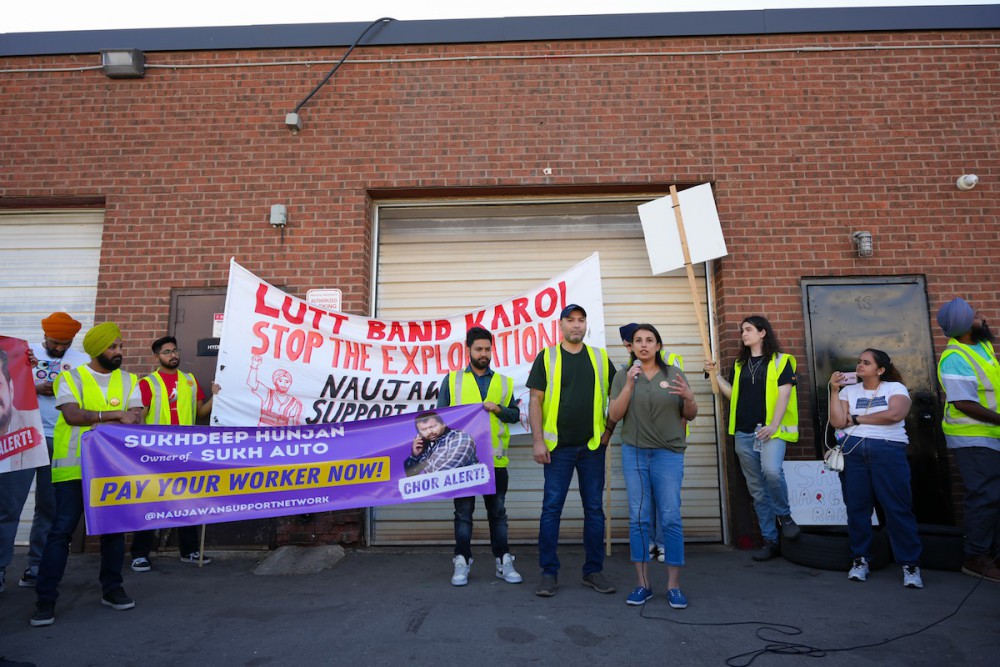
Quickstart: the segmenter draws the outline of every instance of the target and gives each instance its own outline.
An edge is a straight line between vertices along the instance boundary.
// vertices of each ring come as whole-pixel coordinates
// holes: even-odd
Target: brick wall
[[[993,321],[1000,317],[997,196],[1000,95],[997,47],[996,31],[762,36],[362,48],[301,111],[305,130],[293,136],[283,125],[284,118],[331,66],[275,63],[339,59],[341,49],[148,53],[149,66],[248,64],[233,68],[149,69],[144,80],[108,80],[99,71],[0,73],[0,203],[28,197],[49,205],[81,197],[103,197],[107,214],[96,312],[121,324],[128,343],[127,364],[146,363],[143,344],[167,328],[170,288],[226,285],[228,258],[299,295],[316,284],[342,287],[346,312],[369,312],[372,234],[370,193],[393,190],[458,194],[488,190],[521,195],[553,188],[586,187],[590,192],[713,180],[731,254],[716,267],[718,315],[724,360],[736,355],[734,331],[745,314],[758,311],[772,319],[789,353],[805,358],[800,278],[806,276],[926,274],[932,310],[956,294],[975,302]],[[94,66],[98,55],[0,59],[0,70]],[[317,521],[307,532],[321,539],[359,539],[351,517]],[[847,236],[860,227],[874,232],[877,253],[870,259],[856,258]],[[272,203],[286,203],[290,220],[283,240],[266,221]],[[982,184],[971,192],[958,192],[953,181],[967,171],[979,174]],[[812,455],[811,424],[806,423],[801,444],[788,450],[792,458]],[[289,541],[298,541],[304,526],[280,526]],[[783,52],[721,53],[782,48]]]

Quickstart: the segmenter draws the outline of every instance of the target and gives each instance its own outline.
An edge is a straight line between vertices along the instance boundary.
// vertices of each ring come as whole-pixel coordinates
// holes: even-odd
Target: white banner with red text
[[[482,326],[494,335],[492,369],[515,380],[515,399],[521,401],[521,429],[527,426],[528,391],[524,386],[533,361],[541,349],[561,342],[560,313],[567,304],[578,304],[587,311],[588,329],[584,342],[593,347],[604,347],[604,318],[599,258],[596,253],[569,270],[516,297],[469,312],[428,320],[381,320],[327,310],[279,290],[232,260],[215,382],[221,387],[213,403],[212,424],[220,426],[280,426],[358,421],[434,408],[441,382],[449,371],[465,368],[469,361],[465,338],[468,328]]]

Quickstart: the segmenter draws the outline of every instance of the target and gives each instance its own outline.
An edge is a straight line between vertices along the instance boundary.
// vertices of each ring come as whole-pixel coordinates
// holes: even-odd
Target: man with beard
[[[94,426],[104,423],[136,424],[140,422],[142,407],[136,375],[119,370],[122,362],[122,342],[119,326],[107,321],[94,327],[85,334],[83,347],[92,360],[86,365],[61,373],[55,383],[56,405],[60,412],[54,430],[52,479],[56,501],[56,511],[41,560],[36,587],[37,602],[30,622],[32,626],[47,626],[53,624],[57,589],[65,570],[69,553],[69,544],[84,509],[81,463],[81,437]],[[125,540],[123,533],[100,535],[101,554],[100,581],[102,588],[101,604],[117,610],[131,609],[136,605],[122,587]]]
[[[616,590],[603,575],[605,518],[602,499],[605,482],[605,462],[607,446],[611,433],[606,422],[608,396],[615,369],[604,349],[590,347],[582,343],[587,330],[586,311],[578,304],[570,304],[560,312],[560,327],[563,339],[559,345],[543,349],[535,359],[526,384],[531,391],[529,414],[535,462],[544,465],[543,502],[539,528],[539,560],[543,575],[535,594],[546,598],[555,595],[560,564],[557,549],[562,510],[575,469],[585,516],[583,538],[585,549],[582,584],[608,595]]]
[[[415,419],[415,426],[418,433],[412,444],[411,454],[404,463],[407,476],[436,472],[478,464],[475,443],[469,434],[463,431],[450,429],[437,413],[430,411],[418,414]]]
[[[512,379],[494,372],[491,368],[493,335],[483,327],[473,327],[467,331],[466,345],[470,363],[464,370],[449,372],[442,381],[437,403],[438,407],[481,403],[484,410],[490,414],[491,440],[494,458],[495,492],[483,496],[489,524],[491,548],[496,564],[496,576],[509,583],[520,583],[523,579],[513,566],[514,558],[508,551],[508,526],[505,501],[509,480],[507,469],[509,460],[507,454],[510,436],[508,424],[519,422],[520,411],[515,399]],[[455,555],[453,559],[454,571],[451,583],[456,586],[466,585],[472,562],[471,545],[475,496],[454,499]]]
[[[35,479],[35,505],[29,540],[28,565],[19,582],[21,587],[33,587],[36,583],[38,567],[55,511],[55,500],[51,482],[51,468],[47,466],[24,469],[7,473],[0,488],[0,590],[2,590],[7,566],[11,561],[18,522],[33,481]],[[82,325],[65,312],[56,312],[41,321],[43,332],[43,343],[30,345],[37,362],[34,371],[37,398],[50,460],[53,452],[53,433],[58,413],[52,383],[61,372],[87,363],[90,359],[84,353],[69,348]]]
[[[998,391],[1000,387],[1000,365],[993,347],[994,339],[983,316],[961,298],[956,298],[942,306],[937,315],[937,321],[949,340],[938,365],[938,378],[947,395],[942,429],[965,486],[964,506],[965,558],[961,572],[1000,583],[1000,570],[996,561],[1000,553],[1000,412],[998,408]]]
[[[139,386],[146,424],[156,424],[193,426],[197,419],[208,417],[211,413],[213,398],[206,400],[202,390],[194,376],[177,370],[180,364],[180,352],[175,337],[165,336],[153,341],[151,348],[158,364],[157,370],[140,381]],[[131,570],[138,572],[151,571],[149,556],[155,541],[156,530],[134,532],[131,548]],[[181,562],[203,565],[211,563],[211,559],[203,556],[198,548],[198,531],[196,526],[182,526],[177,531]]]

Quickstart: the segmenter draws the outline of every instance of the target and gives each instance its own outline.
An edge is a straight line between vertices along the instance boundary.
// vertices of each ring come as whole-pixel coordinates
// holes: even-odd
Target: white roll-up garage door
[[[102,210],[19,211],[15,212],[0,212],[0,267],[0,310],[3,314],[0,334],[24,339],[32,343],[41,342],[42,333],[40,321],[56,310],[67,312],[83,324],[83,331],[93,326],[104,215]],[[15,543],[26,545],[34,508],[34,496],[32,492],[24,506]],[[82,351],[82,334],[76,337],[73,347]]]
[[[652,277],[636,206],[641,201],[577,202],[570,203],[398,205],[379,205],[375,316],[381,318],[432,318],[467,311],[517,295],[564,271],[598,250],[600,257],[608,350],[617,365],[627,361],[618,332],[619,325],[632,321],[653,323],[660,331],[667,349],[683,355],[687,369],[701,369],[704,357],[685,271]],[[718,449],[711,387],[700,372],[689,373],[699,406],[699,416],[693,424],[686,453],[682,505],[686,540],[703,541],[723,540]],[[453,543],[453,509],[451,501],[408,504],[373,508],[370,513],[370,537],[373,544]],[[511,542],[534,543],[537,537],[543,482],[542,468],[532,460],[530,436],[522,435],[511,438],[510,487],[506,501]],[[618,447],[612,451],[612,536],[619,541],[627,540],[627,506]],[[582,513],[574,481],[563,515],[561,540],[581,541]],[[474,541],[488,543],[488,528],[481,500],[477,506]],[[697,266],[698,306],[708,312],[704,266]]]

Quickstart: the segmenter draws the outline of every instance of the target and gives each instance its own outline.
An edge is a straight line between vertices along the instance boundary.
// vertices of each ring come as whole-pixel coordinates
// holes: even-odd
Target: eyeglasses
[[[159,354],[163,356],[179,356],[180,350],[176,348],[173,349],[161,350]]]

